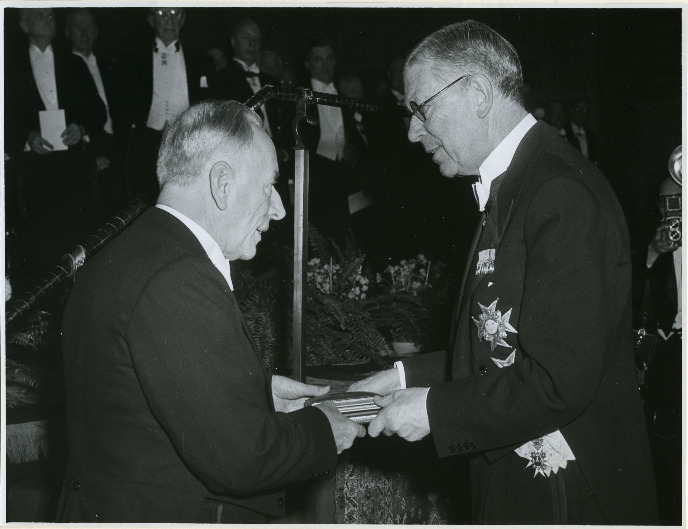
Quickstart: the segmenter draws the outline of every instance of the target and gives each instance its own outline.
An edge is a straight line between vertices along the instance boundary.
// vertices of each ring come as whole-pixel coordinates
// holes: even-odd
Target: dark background
[[[248,16],[256,20],[263,31],[263,49],[271,49],[282,55],[286,65],[298,70],[302,68],[304,45],[315,32],[327,35],[336,45],[339,72],[354,71],[361,75],[370,95],[392,58],[406,52],[427,34],[445,25],[467,18],[479,20],[493,27],[515,46],[521,58],[525,81],[529,87],[528,104],[530,110],[554,99],[569,104],[575,97],[587,95],[591,102],[591,124],[599,139],[599,165],[614,187],[626,213],[635,247],[644,245],[647,232],[654,224],[654,199],[658,185],[667,175],[667,157],[681,141],[682,112],[681,75],[681,8],[411,8],[387,7],[372,8],[298,7],[274,8],[188,7],[182,37],[186,46],[200,51],[213,46],[224,48],[231,58],[228,29],[239,17]],[[146,19],[147,8],[104,7],[95,9],[100,31],[97,47],[98,53],[118,58],[148,43],[153,35]],[[5,12],[5,53],[10,53],[27,42],[18,25],[18,9],[7,8]],[[63,26],[67,9],[57,9],[59,39],[64,43]]]
[[[232,23],[245,15],[255,19],[263,31],[263,49],[272,49],[282,56],[287,66],[301,70],[305,44],[315,32],[327,35],[336,45],[339,72],[354,71],[362,76],[370,97],[391,59],[408,51],[424,36],[443,26],[469,17],[492,26],[514,45],[520,56],[529,91],[527,101],[529,111],[555,100],[567,104],[581,96],[588,96],[591,103],[591,125],[598,138],[599,166],[611,183],[625,211],[635,253],[643,256],[649,237],[657,223],[655,199],[660,182],[668,176],[667,163],[671,151],[682,142],[682,10],[678,8],[364,8],[277,8],[189,7],[182,35],[185,49],[202,51],[212,46],[224,48],[230,58],[228,31]],[[461,267],[472,232],[477,215],[467,179],[448,180],[440,176],[435,165],[429,162],[427,174],[418,174],[418,180],[433,189],[431,205],[443,219],[435,219],[431,235],[443,248],[455,244],[457,265]],[[149,45],[153,33],[146,20],[147,8],[96,7],[95,12],[100,29],[96,52],[124,61],[129,52]],[[48,482],[43,477],[45,468],[9,469],[8,505],[15,510],[14,519],[38,521],[53,519],[34,514],[46,505],[46,496],[56,501],[54,486],[45,485],[61,479],[59,464]],[[18,9],[6,7],[3,34],[6,55],[26,48],[27,41],[18,24]],[[60,43],[66,45],[63,29],[67,9],[55,9]],[[679,469],[680,452],[670,462]]]

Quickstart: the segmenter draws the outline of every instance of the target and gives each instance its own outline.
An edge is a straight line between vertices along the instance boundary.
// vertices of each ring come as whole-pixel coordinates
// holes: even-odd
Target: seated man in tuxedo
[[[157,167],[161,190],[156,206],[147,210],[84,266],[69,297],[63,322],[63,345],[66,379],[69,455],[58,520],[64,522],[95,522],[262,523],[284,515],[284,485],[333,475],[337,455],[366,433],[363,427],[343,417],[333,405],[303,408],[304,397],[324,394],[329,388],[308,385],[268,373],[236,303],[230,269],[230,261],[252,259],[271,221],[284,217],[283,204],[274,186],[278,171],[275,149],[256,114],[238,102],[205,101],[186,110],[164,130]]]
[[[21,243],[23,247],[23,268],[26,275],[35,277],[54,264],[60,257],[94,230],[89,196],[84,191],[91,183],[95,170],[92,158],[86,154],[84,138],[101,130],[106,120],[105,108],[83,61],[72,54],[66,54],[52,46],[57,33],[53,8],[20,9],[20,26],[28,38],[27,46],[14,53],[6,53],[5,71],[12,73],[5,77],[5,154],[16,168],[18,193],[21,201]],[[47,116],[53,116],[52,122],[57,129],[54,137],[50,137],[46,121]]]
[[[177,7],[150,8],[147,18],[148,23],[154,30],[155,39],[150,45],[136,53],[126,61],[126,81],[124,85],[124,105],[129,114],[127,118],[133,127],[129,145],[130,149],[129,163],[126,169],[129,191],[132,198],[141,198],[152,203],[158,194],[155,166],[163,128],[192,104],[207,97],[207,77],[211,70],[212,58],[205,56],[200,57],[183,46],[180,36],[186,17],[186,9]]]

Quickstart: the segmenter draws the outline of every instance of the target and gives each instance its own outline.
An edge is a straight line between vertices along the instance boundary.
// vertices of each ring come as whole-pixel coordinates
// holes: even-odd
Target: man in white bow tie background
[[[629,238],[622,210],[604,176],[548,124],[539,122],[523,108],[521,63],[514,47],[491,28],[472,20],[448,26],[426,37],[409,55],[404,65],[405,94],[412,114],[408,140],[420,143],[446,177],[480,175],[474,190],[482,216],[467,262],[460,294],[453,316],[450,351],[422,355],[396,363],[395,367],[353,385],[350,390],[377,392],[376,402],[384,408],[368,427],[371,436],[396,434],[412,442],[431,434],[439,457],[470,456],[472,512],[475,524],[654,524],[658,523],[655,487],[641,400],[638,392],[631,337],[631,266]]]
[[[129,192],[132,198],[140,197],[151,203],[157,198],[158,186],[156,171],[156,160],[164,126],[172,121],[192,104],[207,97],[208,75],[213,69],[210,58],[193,52],[183,45],[180,37],[187,15],[186,9],[178,7],[155,7],[148,10],[147,21],[154,31],[154,40],[151,46],[139,51],[126,60],[125,79],[123,86],[124,108],[129,112],[128,121],[133,125],[130,140],[131,152],[127,172]]]

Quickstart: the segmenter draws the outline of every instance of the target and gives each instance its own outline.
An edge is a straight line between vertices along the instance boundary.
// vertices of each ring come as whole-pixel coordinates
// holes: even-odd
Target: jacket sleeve
[[[307,408],[288,414],[271,411],[270,377],[266,377],[259,357],[244,332],[238,308],[224,281],[212,265],[196,257],[185,257],[166,266],[150,279],[138,300],[126,335],[135,371],[152,412],[168,435],[184,462],[213,493],[241,496],[284,486],[290,483],[331,474],[336,462],[336,447],[327,418],[316,408]]]
[[[607,253],[619,252],[619,247],[607,247],[608,226],[603,225],[602,206],[595,195],[582,183],[571,178],[552,178],[539,187],[528,206],[523,239],[527,255],[523,298],[518,325],[519,347],[524,358],[508,367],[493,371],[483,376],[477,375],[430,387],[427,403],[431,431],[440,456],[452,455],[458,448],[463,452],[488,451],[520,444],[563,427],[583,412],[594,399],[604,374],[611,344],[607,326],[617,328],[621,314],[606,313]]]

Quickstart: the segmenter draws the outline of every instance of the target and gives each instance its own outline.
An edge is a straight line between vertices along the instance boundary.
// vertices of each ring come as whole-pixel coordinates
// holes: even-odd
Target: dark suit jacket
[[[46,109],[40,95],[33,74],[29,57],[29,48],[25,47],[17,55],[6,54],[5,74],[5,142],[6,152],[12,157],[18,156],[22,151],[31,131],[40,131],[39,112]],[[99,96],[94,82],[86,66],[80,58],[53,45],[56,84],[59,108],[65,111],[66,124],[77,123],[83,126],[88,134],[98,132],[103,126],[106,120],[105,108]],[[80,144],[69,147],[73,151],[82,150]]]
[[[126,80],[124,94],[124,104],[128,113],[127,120],[138,127],[145,127],[152,102],[153,80],[153,45],[128,58],[125,63],[125,72]],[[201,86],[203,77],[208,78],[209,72],[209,58],[205,59],[198,56],[182,44],[180,52],[184,53],[189,101],[191,105],[207,98],[207,89]]]
[[[628,235],[623,215],[612,190],[601,173],[561,138],[555,130],[540,121],[524,136],[507,171],[499,179],[494,203],[468,262],[467,276],[455,315],[449,382],[432,384],[426,401],[431,430],[439,456],[483,453],[471,461],[474,515],[477,523],[495,522],[495,513],[506,513],[506,521],[530,519],[519,504],[489,495],[489,489],[512,480],[509,467],[501,458],[519,458],[519,472],[533,473],[513,450],[528,441],[560,429],[574,454],[583,480],[581,487],[590,491],[609,524],[649,524],[657,522],[654,481],[636,377],[631,340],[631,265]],[[421,385],[440,380],[444,360],[439,354],[405,361],[408,386]],[[496,322],[507,320],[515,332],[501,328],[504,344],[494,346],[479,331],[481,319]],[[477,274],[478,252],[495,249],[494,272]],[[516,359],[512,366],[499,368],[494,360],[506,360],[513,351]],[[544,477],[527,479],[524,490]]]
[[[193,234],[180,221],[161,209],[151,208],[81,269],[66,308],[63,324],[69,442],[68,468],[58,517],[59,521],[162,522],[250,522],[252,512],[278,517],[284,513],[282,487],[293,482],[330,475],[336,462],[336,448],[327,418],[317,409],[307,408],[288,414],[273,412],[271,380],[251,339],[232,292]]]
[[[242,66],[234,60],[230,60],[224,68],[209,77],[209,97],[214,99],[235,100],[244,103],[254,95],[253,91],[248,82]],[[293,109],[294,103],[284,102],[277,99],[269,99],[265,105],[267,115],[275,146],[279,149],[291,150],[294,146],[294,142],[291,127],[293,117],[295,113]],[[262,71],[258,76],[262,88],[268,85],[279,87],[280,83],[278,79]]]

